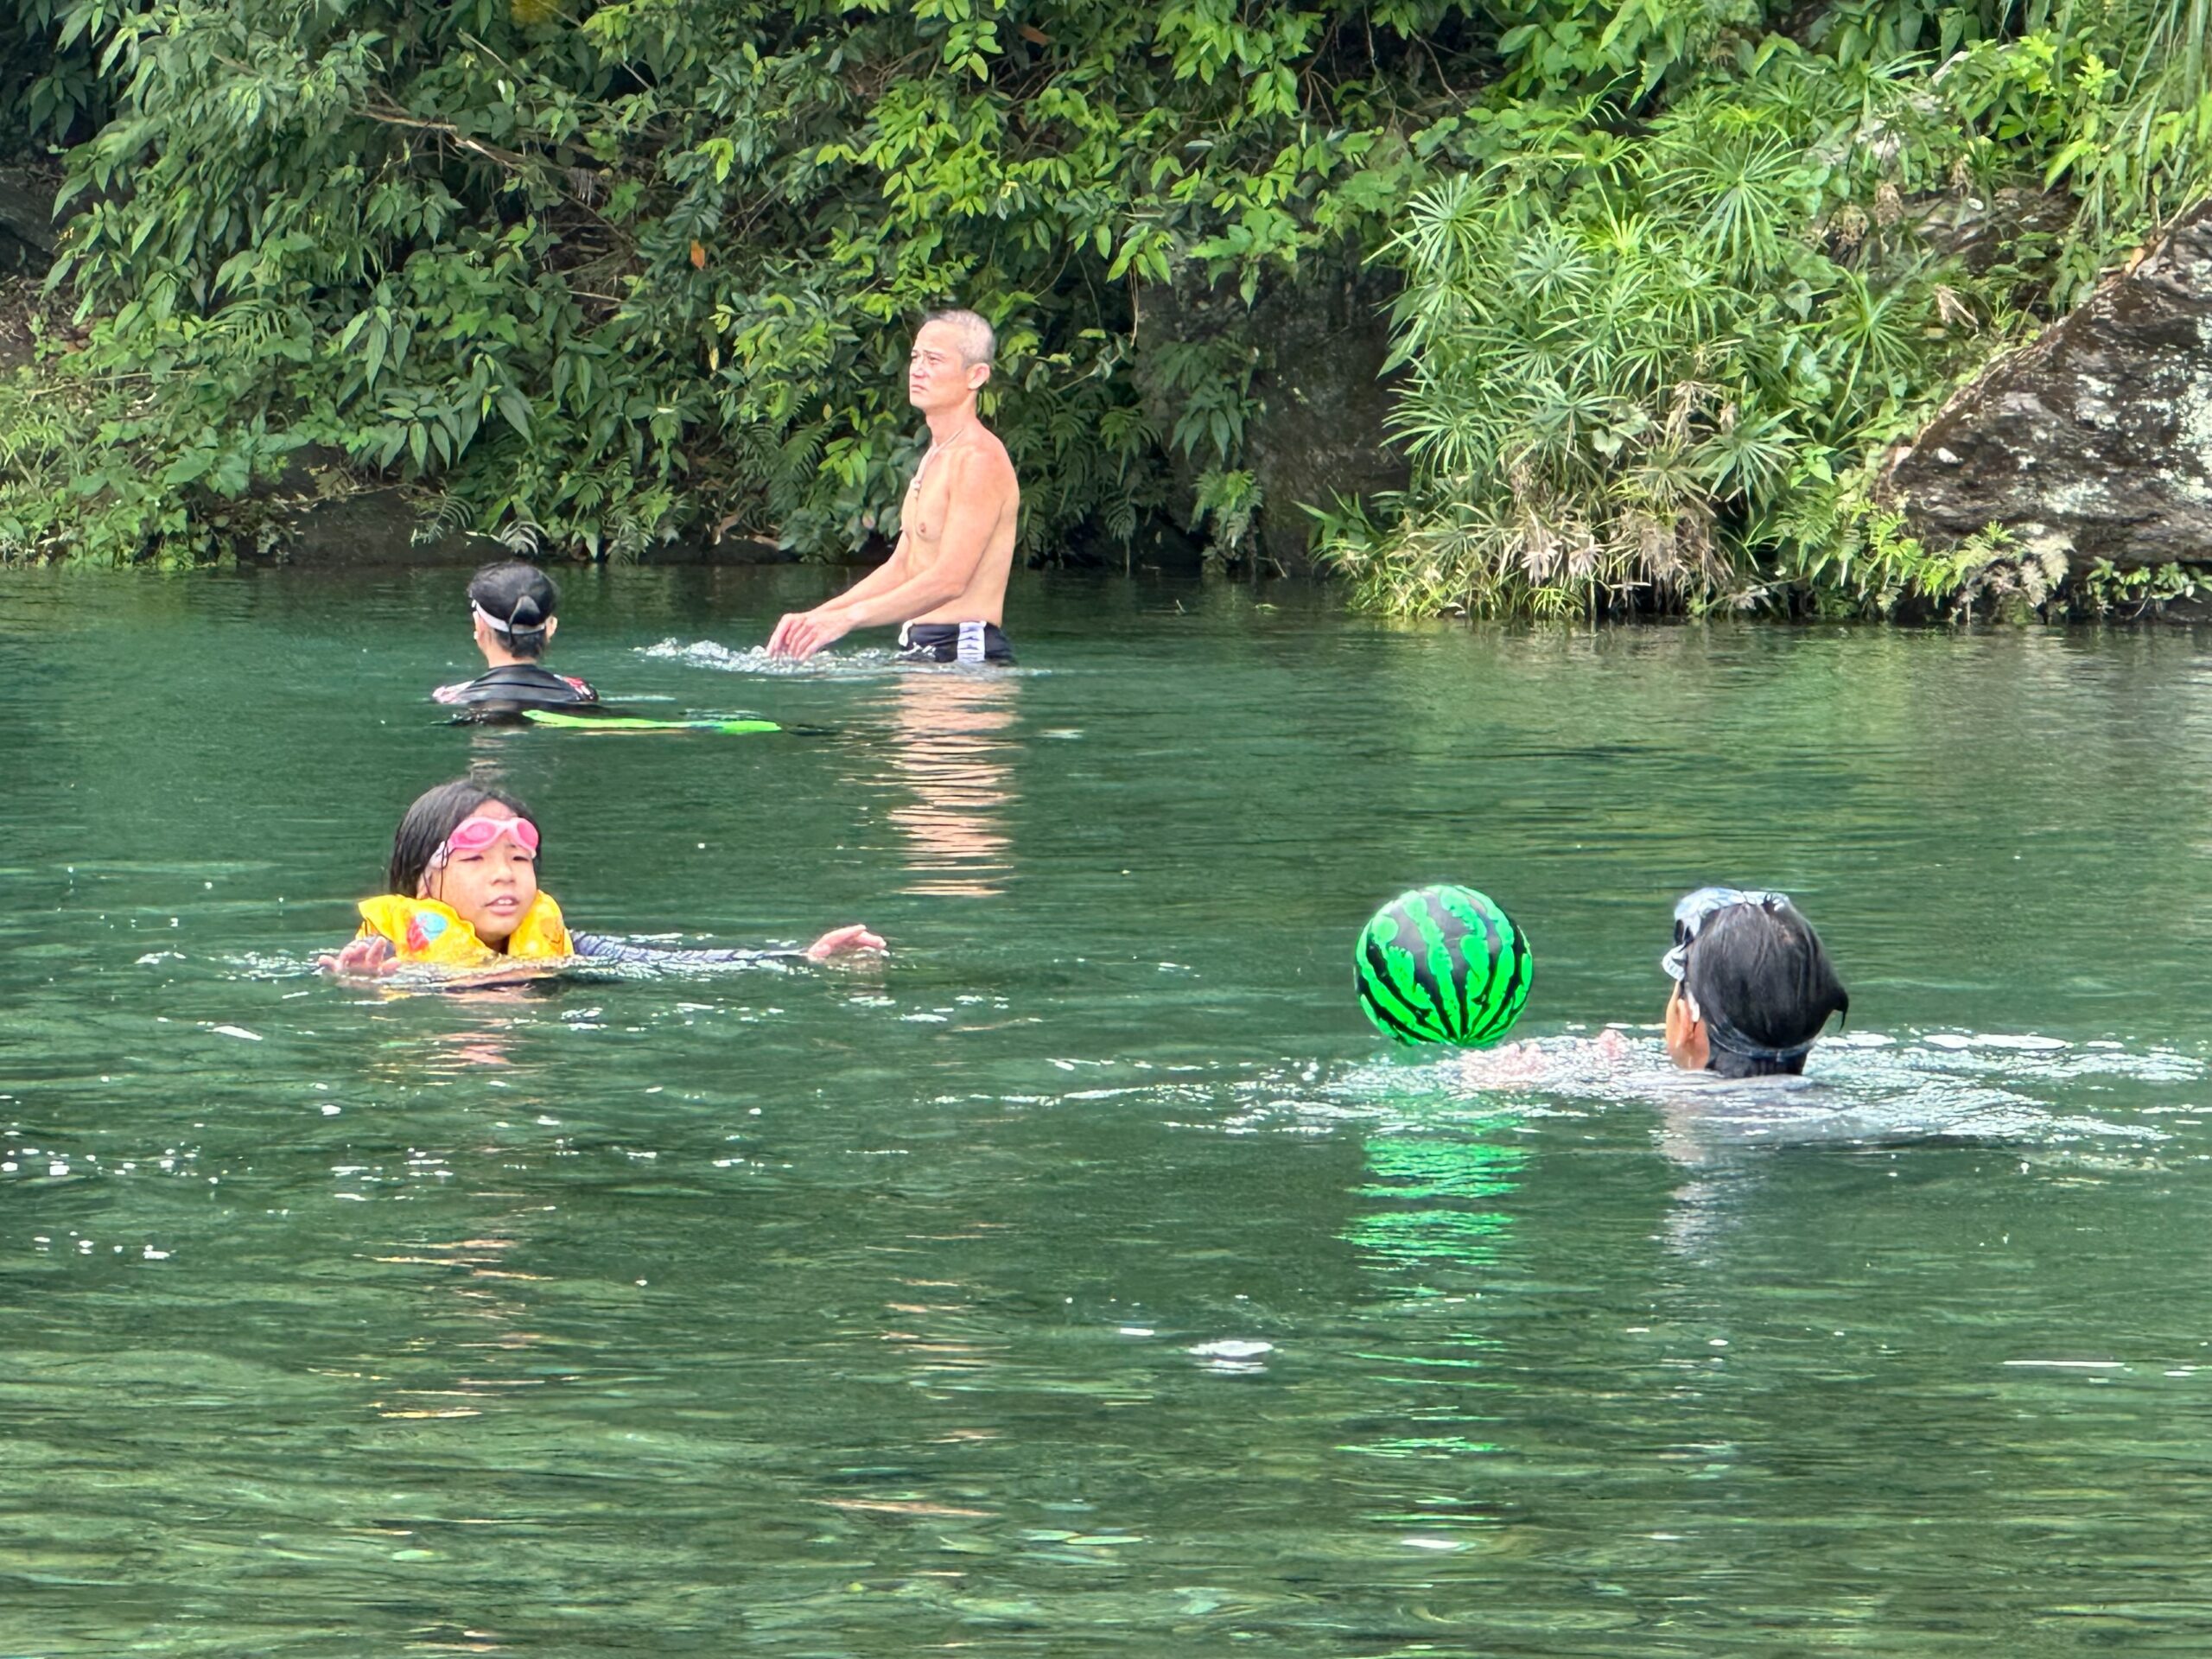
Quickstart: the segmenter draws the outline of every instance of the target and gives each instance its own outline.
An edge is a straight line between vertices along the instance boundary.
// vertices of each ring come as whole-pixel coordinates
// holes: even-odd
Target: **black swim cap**
[[[558,596],[555,583],[538,567],[521,560],[506,560],[483,566],[472,578],[467,592],[470,601],[517,656],[535,657],[542,653],[545,645],[545,625],[554,615]]]
[[[1684,985],[1706,1025],[1717,1069],[1735,1076],[1797,1071],[1830,1017],[1848,1013],[1849,997],[1809,921],[1781,893],[1758,893],[1712,912],[1687,944]]]

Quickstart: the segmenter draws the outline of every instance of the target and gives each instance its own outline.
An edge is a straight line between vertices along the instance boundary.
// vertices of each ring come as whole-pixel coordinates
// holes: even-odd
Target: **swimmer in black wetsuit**
[[[558,596],[555,585],[537,566],[512,559],[486,565],[475,573],[467,590],[477,645],[488,665],[487,671],[473,681],[436,688],[435,700],[464,708],[463,718],[513,716],[531,709],[571,709],[597,705],[596,691],[583,680],[552,672],[539,661],[558,627],[554,613]]]

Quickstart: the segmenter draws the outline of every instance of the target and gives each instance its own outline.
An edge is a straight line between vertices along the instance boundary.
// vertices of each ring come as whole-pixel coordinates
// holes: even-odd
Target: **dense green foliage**
[[[1004,325],[995,413],[1028,480],[1027,537],[1047,547],[1086,522],[1124,531],[1165,499],[1168,446],[1217,475],[1236,448],[1243,408],[1217,397],[1215,351],[1173,341],[1149,365],[1132,362],[1139,291],[1185,264],[1246,280],[1389,210],[1410,167],[1402,105],[1443,95],[1433,43],[1467,26],[1464,0],[1296,10],[1186,0],[1161,8],[925,0],[915,4],[629,0],[574,17],[537,0],[346,5],[301,0],[61,0],[52,37],[66,67],[95,47],[113,118],[70,152],[79,218],[65,271],[94,327],[68,378],[77,408],[4,423],[20,459],[58,463],[0,497],[0,535],[36,543],[63,524],[93,553],[198,548],[209,511],[310,444],[368,471],[433,484],[483,528],[619,554],[683,521],[772,530],[809,550],[853,546],[894,508],[906,434],[901,364],[914,317],[931,304],[967,302]],[[87,417],[103,432],[92,466],[54,486]],[[1178,405],[1164,432],[1141,411],[1147,368]],[[60,107],[34,78],[27,108],[45,119]]]
[[[1368,602],[1388,609],[1584,608],[1647,596],[1695,607],[1802,594],[1846,607],[1974,601],[2051,588],[1994,537],[1931,554],[1867,499],[1868,466],[1885,444],[1910,434],[1964,368],[2085,293],[2107,261],[2205,186],[2212,118],[2204,78],[2212,6],[2118,0],[2108,5],[1860,3],[1827,7],[1800,42],[1740,28],[1757,10],[1719,1],[1700,7],[1718,65],[1640,119],[1623,111],[1650,86],[1623,86],[1637,60],[1606,45],[1635,7],[1622,6],[1604,35],[1546,35],[1545,76],[1592,85],[1582,103],[1552,98],[1492,112],[1479,162],[1418,190],[1382,256],[1405,273],[1397,337],[1408,378],[1397,421],[1416,479],[1378,528],[1363,512],[1338,518],[1332,547]],[[1945,249],[1943,232],[2022,188],[2056,193],[2057,230],[2000,225],[2001,254],[1974,270]]]
[[[1248,340],[1164,336],[1146,326],[1147,296],[1172,285],[1294,291],[1363,257],[1395,275],[1397,435],[1413,470],[1403,494],[1330,512],[1322,539],[1362,603],[1408,610],[1954,600],[2005,586],[2000,539],[1932,555],[1867,500],[1869,467],[1974,364],[2079,298],[2109,262],[2205,185],[2212,151],[2212,0],[1333,0],[1306,8],[1195,0],[1153,6],[994,0],[637,0],[565,11],[549,0],[26,0],[0,51],[6,124],[67,150],[74,220],[58,281],[90,333],[0,397],[0,547],[192,558],[251,532],[257,491],[405,480],[436,515],[530,544],[625,556],[657,535],[717,525],[835,553],[893,526],[912,429],[899,368],[914,317],[932,304],[970,303],[1002,325],[992,410],[1024,473],[1030,550],[1125,538],[1147,517],[1205,519],[1217,550],[1235,549],[1258,502],[1243,455],[1256,359]]]

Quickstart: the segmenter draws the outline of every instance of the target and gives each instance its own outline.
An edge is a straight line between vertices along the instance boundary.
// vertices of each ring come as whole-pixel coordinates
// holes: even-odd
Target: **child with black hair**
[[[518,715],[525,709],[571,708],[597,704],[597,692],[583,680],[552,672],[539,661],[556,632],[557,588],[540,569],[522,560],[507,560],[485,565],[472,577],[467,592],[476,644],[487,664],[487,671],[473,681],[436,688],[432,696],[440,702],[466,706],[476,717]]]
[[[1777,893],[1709,887],[1688,894],[1675,907],[1675,942],[1661,962],[1674,983],[1665,1013],[1665,1047],[1677,1066],[1731,1079],[1798,1075],[1830,1015],[1848,1014],[1849,998],[1813,928],[1786,896]]]
[[[568,929],[557,904],[537,887],[538,830],[522,804],[510,795],[461,779],[431,789],[411,804],[395,832],[384,895],[359,902],[362,926],[356,938],[319,965],[338,974],[373,976],[386,973],[404,963],[433,964],[466,971],[521,961],[570,958],[674,964],[740,963],[800,956],[817,961],[848,952],[885,950],[884,940],[858,924],[831,931],[802,952],[739,950],[687,950],[640,945]]]

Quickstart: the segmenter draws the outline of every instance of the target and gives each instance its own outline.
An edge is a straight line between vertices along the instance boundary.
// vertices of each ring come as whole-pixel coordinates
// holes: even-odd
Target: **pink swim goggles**
[[[523,852],[535,856],[541,839],[536,825],[527,818],[471,817],[456,827],[434,856],[433,864],[443,865],[455,854],[485,852],[503,835],[510,835]]]

